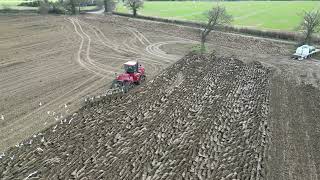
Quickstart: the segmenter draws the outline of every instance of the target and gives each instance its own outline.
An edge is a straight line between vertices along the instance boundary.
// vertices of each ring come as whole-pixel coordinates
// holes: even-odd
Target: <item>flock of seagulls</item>
[[[0,159],[3,159],[1,158],[5,156],[4,152],[3,151],[0,155]]]
[[[64,117],[61,113],[59,118],[59,115],[55,116],[57,113],[53,111],[47,111],[47,114],[50,115],[54,116],[55,120],[57,121],[63,118]],[[63,105],[66,110],[67,108],[66,113],[70,112],[69,111],[68,106],[69,105],[65,104]],[[0,120],[3,121],[4,121],[5,118],[3,114],[0,115]],[[24,145],[23,143],[19,143],[14,146],[16,147],[20,147]],[[2,152],[0,155],[0,159],[6,155]],[[27,144],[31,145],[33,142],[32,138]],[[73,118],[72,117],[69,121],[69,125],[72,122]],[[43,143],[45,141],[43,136],[42,139],[40,141]],[[37,148],[38,151],[42,151],[43,153],[43,149],[39,148]],[[54,132],[58,125],[57,125],[53,128],[53,132]],[[39,107],[43,105],[42,102],[39,102]],[[33,138],[36,138],[37,136],[38,135],[33,135]],[[13,159],[15,157],[13,156],[9,158]],[[72,115],[74,116],[77,114],[75,113]],[[47,123],[48,122],[43,123],[46,125]],[[66,122],[66,118],[64,121]],[[41,135],[41,134],[42,133],[38,134]]]
[[[54,116],[55,120],[58,121],[62,119],[65,117],[60,112],[60,117],[57,112],[51,111],[47,111],[47,113],[50,117],[50,115]],[[66,110],[66,113],[70,112],[69,111],[68,106],[69,105],[65,104],[63,106]],[[28,179],[37,173],[38,172],[34,172],[30,174],[29,175],[29,176],[24,179]],[[19,143],[14,146],[18,148],[24,145],[24,143],[19,144]],[[5,154],[3,152],[0,154],[0,158],[1,160],[4,156],[5,158]],[[0,120],[4,121],[4,119],[5,119],[3,114],[0,115]],[[27,142],[28,145],[30,145],[34,142],[33,141],[31,138],[30,141]],[[40,141],[43,143],[45,142],[45,138],[43,136]],[[37,150],[39,152],[43,152],[44,150],[38,147]],[[53,132],[55,132],[56,129],[58,125],[57,125],[53,128]],[[73,118],[71,118],[68,123],[69,125],[72,122]],[[41,107],[43,105],[42,102],[39,102],[39,107]],[[9,158],[12,160],[14,159],[14,154],[13,156]],[[33,135],[33,138],[36,138],[37,136],[37,135]],[[77,115],[77,113],[75,113],[71,116],[73,116]],[[64,122],[66,122],[66,119],[64,119]],[[38,135],[43,135],[40,133],[39,133]],[[45,126],[47,123],[48,122],[45,122]],[[62,106],[58,106],[61,107],[63,107]]]
[[[62,105],[60,105],[59,108],[65,107],[64,108],[66,109],[65,112],[61,113],[57,113],[54,111],[47,111],[47,113],[50,117],[51,115],[55,120],[56,121],[62,121],[62,120],[64,117],[63,113],[64,115],[64,113],[67,114],[69,113],[68,105],[66,104]],[[47,124],[46,122],[45,125]]]

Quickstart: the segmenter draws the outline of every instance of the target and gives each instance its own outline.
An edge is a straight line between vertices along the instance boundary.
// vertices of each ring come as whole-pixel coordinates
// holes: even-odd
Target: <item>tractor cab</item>
[[[129,61],[125,63],[124,64],[124,68],[126,73],[130,74],[135,73],[139,73],[144,74],[144,69],[138,62],[134,61]]]
[[[125,63],[124,64],[124,68],[126,73],[134,73],[138,72],[138,62],[133,61],[129,61]]]

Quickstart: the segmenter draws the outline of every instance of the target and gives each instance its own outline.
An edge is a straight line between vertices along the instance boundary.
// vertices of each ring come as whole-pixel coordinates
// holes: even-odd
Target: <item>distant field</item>
[[[0,0],[0,6],[16,6],[21,3],[24,2],[29,2],[27,1],[19,0],[21,1],[17,0]]]
[[[29,10],[38,9],[34,7],[28,7],[18,6],[19,4],[24,2],[28,2],[28,0],[5,0],[0,0],[0,9],[7,8],[18,10]],[[31,0],[29,0],[29,1],[33,1]]]
[[[219,2],[226,7],[228,12],[234,16],[233,25],[253,27],[260,29],[270,29],[294,31],[295,27],[299,24],[300,18],[299,14],[300,14],[305,10],[311,10],[316,8],[320,8],[320,1],[242,1],[238,2]],[[143,15],[162,17],[176,19],[203,21],[205,20],[204,13],[216,4],[216,2],[204,2],[182,1],[157,1],[153,2],[145,2],[144,7],[139,13]],[[128,12],[128,10],[120,3],[117,8],[117,12]]]
[[[17,6],[20,4],[24,2],[32,1],[34,0],[0,0],[0,9],[7,8],[15,9],[20,10],[26,10],[33,9],[37,9],[37,7],[29,7]],[[95,6],[84,6],[86,7],[81,7],[81,10],[92,10],[98,8]],[[58,1],[56,0],[48,0],[52,2]]]

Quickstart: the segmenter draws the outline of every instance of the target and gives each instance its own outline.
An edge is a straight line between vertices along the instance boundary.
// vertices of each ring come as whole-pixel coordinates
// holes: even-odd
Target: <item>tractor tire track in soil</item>
[[[19,127],[19,131],[26,131],[31,128],[27,125],[22,128],[16,125],[21,123],[25,118],[33,118],[39,116],[39,114],[44,114],[53,107],[57,107],[62,104],[67,104],[70,102],[76,102],[81,103],[82,97],[83,96],[100,83],[104,83],[106,79],[102,78],[97,79],[96,76],[92,76],[92,77],[86,80],[79,85],[75,87],[69,91],[64,93],[60,96],[40,107],[20,117],[15,122],[11,123],[6,127],[6,131],[10,130],[2,140],[5,142],[15,137],[14,132],[15,134],[15,127]],[[79,22],[72,20],[70,20],[73,25],[75,30],[81,39],[81,42],[79,47],[78,56],[77,60],[81,66],[98,75],[105,77],[107,72],[110,76],[110,72],[98,67],[94,63],[90,57],[90,42],[91,40],[89,36],[83,31],[81,26]],[[79,32],[76,25],[86,37],[87,39],[86,57],[87,63],[86,61],[82,61],[81,57],[81,53],[85,39]],[[79,87],[85,87],[85,89],[79,91]],[[87,84],[87,87],[83,86]],[[21,87],[18,88],[21,90]]]
[[[0,53],[4,55],[4,62],[0,62],[1,70],[0,87],[0,91],[4,96],[0,100],[0,114],[5,116],[5,121],[1,121],[0,146],[1,151],[15,144],[51,124],[56,123],[58,114],[63,114],[64,117],[76,110],[83,104],[84,99],[91,95],[103,93],[108,87],[115,73],[121,72],[122,65],[125,61],[137,59],[150,70],[148,74],[150,78],[162,69],[178,60],[180,57],[173,58],[165,60],[159,56],[159,50],[152,54],[148,54],[145,49],[147,45],[152,44],[150,40],[135,28],[131,27],[125,28],[120,31],[124,34],[123,39],[131,46],[127,48],[122,44],[122,40],[117,39],[119,35],[113,36],[107,35],[98,27],[91,24],[84,19],[78,18],[57,18],[47,17],[39,22],[38,17],[27,17],[22,19],[28,23],[11,23],[12,34],[25,34],[20,36],[21,40],[16,38],[6,31],[0,28],[0,31],[5,33],[9,38],[1,38],[1,48]],[[67,109],[60,109],[59,107],[65,104],[69,104]],[[26,29],[25,33],[16,33],[21,29]],[[12,61],[13,53],[20,64],[16,60]],[[54,112],[55,115],[50,115],[46,112]],[[0,21],[0,25],[8,21]],[[51,23],[46,24],[50,18]],[[135,57],[131,56],[135,53]]]
[[[9,149],[1,159],[0,169],[0,178],[6,179],[32,177],[37,178],[50,178],[128,179],[156,179],[160,178],[173,179],[181,178],[212,179],[232,178],[244,179],[248,178],[259,179],[264,173],[264,160],[268,137],[267,120],[269,109],[269,95],[270,71],[257,63],[245,64],[237,59],[219,58],[212,56],[203,56],[189,55],[167,69],[158,76],[125,96],[111,96],[84,107],[76,114],[40,133],[39,135],[26,140],[17,147]]]
[[[319,149],[320,145],[319,141],[320,135],[320,125],[319,120],[320,114],[319,110],[320,106],[320,95],[319,90],[314,87],[310,84],[304,84],[298,85],[294,82],[286,81],[283,80],[284,78],[280,76],[276,76],[273,81],[271,101],[273,106],[271,113],[270,129],[272,133],[269,152],[268,169],[269,169],[267,179],[274,179],[284,180],[288,179],[297,180],[301,179],[316,180],[320,178],[320,170]]]

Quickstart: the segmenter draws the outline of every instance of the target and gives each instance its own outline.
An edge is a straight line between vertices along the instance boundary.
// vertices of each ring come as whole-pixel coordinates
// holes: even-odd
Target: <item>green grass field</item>
[[[259,29],[268,29],[281,30],[294,31],[301,19],[301,14],[304,10],[308,11],[316,8],[320,8],[320,1],[239,1],[237,2],[220,2],[234,18],[233,25],[240,26],[253,27]],[[155,2],[145,2],[144,7],[139,13],[143,15],[185,20],[200,21],[205,21],[204,13],[214,6],[217,2],[204,2],[182,1],[157,1]],[[117,7],[117,12],[129,12],[121,3]]]
[[[29,7],[17,6],[21,3],[31,1],[33,0],[0,0],[0,10],[4,8],[8,8],[16,10],[34,10],[38,9],[34,7]]]
[[[32,1],[34,0],[0,0],[0,6],[10,6],[8,7],[12,6],[10,7],[14,6],[18,6],[20,3]],[[54,2],[58,0],[50,0],[48,1],[52,1]]]
[[[16,10],[36,10],[39,8],[35,7],[28,7],[18,6],[19,4],[25,2],[32,1],[34,0],[0,0],[0,10],[4,8],[8,8]],[[92,10],[98,8],[95,6],[84,6],[86,7],[81,7],[81,10]],[[54,2],[58,0],[48,0]]]

